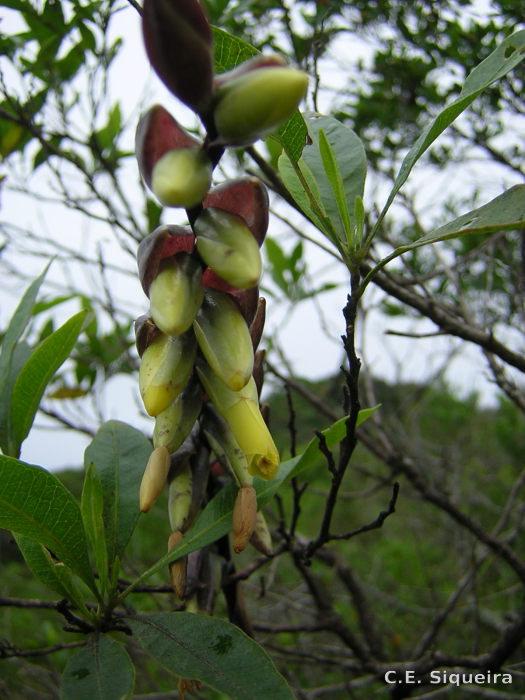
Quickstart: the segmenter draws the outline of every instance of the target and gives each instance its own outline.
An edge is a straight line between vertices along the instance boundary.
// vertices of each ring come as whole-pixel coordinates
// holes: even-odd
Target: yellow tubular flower
[[[248,463],[249,472],[266,480],[271,480],[276,476],[279,465],[279,457],[277,449],[259,408],[257,391],[253,377],[241,391],[234,392],[230,389],[203,363],[199,363],[196,367],[200,379],[210,399],[219,413],[226,421],[230,427],[237,443],[246,456]]]

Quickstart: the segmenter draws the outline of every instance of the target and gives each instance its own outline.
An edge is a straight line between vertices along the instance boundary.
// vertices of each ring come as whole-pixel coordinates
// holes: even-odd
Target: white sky
[[[298,375],[314,379],[324,377],[336,370],[343,357],[339,337],[344,328],[341,311],[346,293],[343,286],[312,301],[305,301],[293,309],[287,304],[273,304],[270,297],[266,335],[277,337]],[[361,328],[360,347],[366,358],[365,369],[383,378],[424,381],[441,367],[450,347],[449,341],[435,338],[413,340],[385,334],[386,330],[407,331],[416,329],[420,332],[436,330],[431,323],[415,324],[404,319],[386,318],[373,310],[378,300],[377,292],[371,291],[365,299],[365,305],[370,309]],[[137,104],[161,102],[183,123],[192,124],[193,115],[173,99],[150,69],[143,49],[138,14],[131,8],[126,8],[113,21],[112,33],[123,37],[124,44],[111,74],[110,91],[120,100],[125,119],[137,120]],[[63,211],[50,218],[49,209],[35,203],[28,210],[27,199],[4,193],[2,218],[19,221],[20,225],[43,231],[45,235],[64,235],[70,246],[84,246],[92,233],[92,225],[79,230],[78,225],[71,223]],[[53,469],[82,463],[82,453],[89,439],[63,431],[57,432],[36,427],[23,445],[23,460]],[[463,350],[454,357],[447,369],[447,378],[462,393],[478,390],[486,402],[494,395],[483,361],[475,350],[465,345]],[[114,378],[105,396],[104,418],[125,420],[146,431],[153,429],[153,421],[140,415],[137,385],[128,377]],[[314,281],[328,280],[345,285],[346,273],[315,248],[310,246],[307,250],[310,275]],[[125,305],[136,311],[137,315],[146,311],[147,302],[137,281],[116,274],[113,280],[115,296]],[[21,289],[18,284],[10,293],[4,292],[1,299],[0,319],[3,327],[17,302]],[[273,220],[270,234],[289,248],[296,243],[281,221]],[[62,279],[65,267],[54,262],[50,276]],[[121,256],[118,248],[103,235],[105,250]],[[78,306],[65,307],[60,313],[74,313]],[[33,261],[35,275],[45,264]],[[446,182],[433,182],[434,187],[442,189]],[[43,426],[47,421],[38,417],[37,426]],[[136,179],[136,174],[129,170],[128,176]],[[130,268],[127,257],[122,264]]]

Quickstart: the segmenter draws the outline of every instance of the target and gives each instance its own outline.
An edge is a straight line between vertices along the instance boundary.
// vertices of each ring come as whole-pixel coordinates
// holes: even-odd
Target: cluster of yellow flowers
[[[146,467],[140,491],[140,509],[147,513],[165,486],[169,484],[170,548],[179,543],[204,499],[202,483],[197,485],[187,440],[197,429],[217,458],[229,469],[239,488],[234,508],[232,530],[234,551],[241,552],[251,538],[262,551],[272,551],[268,528],[258,508],[252,478],[274,479],[279,465],[279,454],[258,405],[262,375],[262,353],[256,351],[264,323],[264,299],[259,299],[258,286],[262,270],[260,249],[268,224],[268,197],[264,186],[255,178],[242,178],[211,188],[213,169],[226,147],[249,144],[273,130],[293,113],[308,88],[306,74],[287,66],[280,56],[259,56],[222,75],[212,77],[209,27],[198,2],[166,4],[165,0],[145,0],[143,18],[146,47],[154,68],[174,93],[200,115],[207,133],[203,143],[187,132],[162,106],[155,106],[144,115],[137,128],[136,153],[142,178],[163,206],[186,208],[191,226],[162,225],[142,241],[138,253],[139,275],[150,304],[149,313],[136,322],[137,345],[141,359],[139,378],[140,391],[147,413],[155,418],[153,438],[154,449]],[[197,67],[193,83],[180,74],[182,58],[169,40],[169,24],[194,59]],[[175,590],[184,597],[185,563],[180,561],[171,567]],[[187,43],[189,31],[193,42]]]

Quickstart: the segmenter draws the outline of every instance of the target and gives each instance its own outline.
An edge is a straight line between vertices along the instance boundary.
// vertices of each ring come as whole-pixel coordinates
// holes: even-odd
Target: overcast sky
[[[314,283],[324,280],[336,281],[341,286],[313,301],[304,302],[293,308],[288,304],[273,304],[270,296],[266,335],[276,337],[299,375],[313,379],[325,377],[339,366],[342,356],[339,337],[344,328],[341,310],[345,300],[346,271],[312,246],[308,248],[309,272]],[[379,298],[378,293],[370,290],[364,304],[369,310],[361,326],[360,347],[366,358],[366,370],[384,378],[424,381],[441,367],[451,347],[447,341],[437,338],[415,340],[392,335],[386,331],[407,331],[430,332],[435,330],[431,323],[416,324],[403,319],[386,318],[373,310]],[[112,31],[115,36],[123,36],[124,44],[111,74],[110,88],[115,99],[120,99],[125,119],[136,118],[137,104],[161,102],[183,123],[192,123],[193,115],[175,101],[149,68],[142,44],[138,14],[131,8],[126,8],[113,20]],[[31,463],[39,463],[48,468],[80,464],[88,438],[38,427],[33,430],[23,447],[22,458]],[[2,218],[17,221],[33,229],[40,227],[47,235],[67,231],[68,245],[84,245],[91,231],[75,229],[63,211],[58,218],[50,218],[43,204],[33,203],[31,210],[16,195],[4,194]],[[153,420],[140,416],[137,385],[128,377],[117,377],[111,381],[104,408],[104,418],[125,420],[147,431],[152,430]],[[490,401],[493,392],[481,359],[476,351],[465,346],[448,366],[447,378],[462,394],[477,389],[485,401]],[[115,296],[138,314],[146,312],[147,302],[136,279],[114,276]],[[21,291],[18,285],[4,293],[1,300],[1,324],[5,325]],[[273,219],[269,233],[288,248],[296,242],[283,222]],[[64,268],[54,263],[49,277],[64,275]],[[444,182],[434,181],[430,186],[436,188],[446,186]],[[74,313],[78,308],[65,308],[61,314]],[[36,273],[44,265],[32,260]],[[39,417],[36,425],[41,426],[49,422]],[[136,179],[136,173],[127,169],[128,176]],[[327,80],[334,80],[333,74],[327,71]],[[129,258],[121,263],[129,268]],[[110,241],[104,242],[112,250]],[[263,279],[263,286],[270,283]],[[116,245],[114,254],[119,255]]]

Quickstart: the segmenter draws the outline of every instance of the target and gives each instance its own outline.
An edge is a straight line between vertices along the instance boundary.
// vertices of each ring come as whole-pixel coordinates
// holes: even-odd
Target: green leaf
[[[215,541],[229,532],[231,528],[231,518],[237,491],[235,485],[231,484],[222,489],[206,506],[194,525],[186,532],[182,542],[165,555],[130,585],[123,594],[122,599],[136,586],[175,560],[207,545]],[[284,482],[298,475],[317,462],[320,455],[318,437],[311,441],[302,455],[281,463],[278,476],[269,482],[254,478],[254,486],[257,492],[257,502],[261,507],[272,498]],[[343,439],[346,433],[347,417],[343,417],[323,432],[328,448],[332,448]],[[357,425],[359,425],[372,415],[379,406],[359,411]]]
[[[421,134],[406,156],[402,164],[386,203],[375,225],[371,235],[377,231],[396,195],[408,178],[412,169],[421,156],[447,127],[473,102],[476,97],[493,83],[503,77],[525,59],[525,30],[521,30],[507,38],[483,61],[468,76],[457,99],[443,109]]]
[[[276,133],[270,136],[268,140],[273,139],[279,142],[290,159],[294,162],[298,161],[307,142],[308,138],[308,131],[302,114],[298,110],[283,124],[279,128]]]
[[[355,225],[352,210],[357,196],[363,197],[366,174],[366,155],[362,142],[356,134],[333,117],[322,117],[312,116],[307,119],[307,124],[312,143],[304,148],[302,156],[317,184],[322,205],[339,240],[345,244]]]
[[[225,31],[217,27],[213,26],[212,28],[214,55],[215,72],[220,73],[225,72],[260,53],[259,51],[248,42]]]
[[[48,548],[58,559],[68,566],[94,590],[94,580],[90,566],[85,536],[79,506],[71,494],[54,475],[37,466],[30,465],[16,459],[0,455],[0,527],[29,538]]]
[[[3,119],[0,122],[0,157],[5,160],[11,153],[17,150],[20,146],[24,144],[24,138],[27,133],[23,126],[7,120]]]
[[[12,431],[11,439],[17,450],[27,436],[33,423],[41,399],[47,385],[57,370],[67,358],[71,352],[81,331],[87,311],[81,311],[70,319],[41,343],[26,362],[13,386],[10,415]]]
[[[282,153],[278,160],[278,169],[283,183],[303,213],[311,220],[313,224],[335,244],[336,234],[324,208],[316,179],[302,157],[296,163],[290,159],[286,153]]]
[[[319,150],[325,173],[330,183],[337,206],[338,211],[345,235],[346,240],[350,242],[352,238],[352,228],[348,204],[344,190],[343,179],[332,147],[329,142],[323,129],[319,129]]]
[[[43,584],[63,598],[72,602],[81,610],[86,610],[83,597],[72,579],[71,570],[61,562],[55,561],[48,550],[42,545],[22,535],[14,534],[18,546],[30,570]]]
[[[144,470],[152,449],[151,444],[139,430],[119,421],[109,421],[101,426],[92,442],[85,451],[84,463],[87,470],[92,462],[99,474],[103,496],[103,516],[109,563],[122,553],[131,536],[139,516],[139,489]]]
[[[293,700],[293,694],[285,679],[279,674],[266,652],[253,640],[231,623],[216,618],[188,613],[159,613],[126,618],[142,646],[167,669],[178,676],[198,680],[233,700]]]
[[[101,150],[104,151],[113,149],[116,140],[121,130],[122,124],[122,117],[119,103],[117,102],[113,107],[108,117],[108,121],[104,127],[96,132],[94,134],[97,143]]]
[[[217,27],[212,27],[213,38],[215,71],[219,73],[231,70],[241,63],[261,53],[257,49],[247,42]],[[283,124],[279,128],[271,137],[280,143],[290,159],[295,163],[299,158],[306,143],[308,134],[305,122],[300,112],[296,110],[292,117]]]
[[[14,363],[14,353],[18,342],[32,317],[38,292],[49,267],[49,263],[41,274],[33,281],[24,294],[7,327],[2,342],[0,361],[0,394],[1,398],[0,405],[0,446],[4,453],[9,453],[10,422],[10,399],[12,386],[22,366],[20,362]],[[28,354],[27,350],[28,346],[24,345],[26,354],[18,353],[18,359],[25,362]]]
[[[398,247],[388,256],[382,260],[369,274],[367,280],[371,278],[373,274],[395,258],[410,250],[429,244],[461,236],[476,234],[488,234],[504,230],[515,230],[525,227],[525,185],[516,185],[486,204],[459,217],[437,229],[404,246]]]
[[[133,691],[135,679],[135,671],[130,658],[123,646],[106,635],[92,635],[85,647],[73,655],[66,665],[62,679],[60,700],[120,700],[131,697]]]
[[[103,495],[101,482],[95,466],[92,462],[88,467],[85,474],[81,502],[81,513],[88,541],[94,554],[95,568],[99,576],[102,586],[102,590],[107,590],[108,559],[103,516]]]
[[[414,247],[420,246],[468,234],[487,234],[504,230],[515,230],[525,226],[525,185],[516,185],[503,193],[488,203],[457,218],[437,229],[423,236],[414,243]]]

